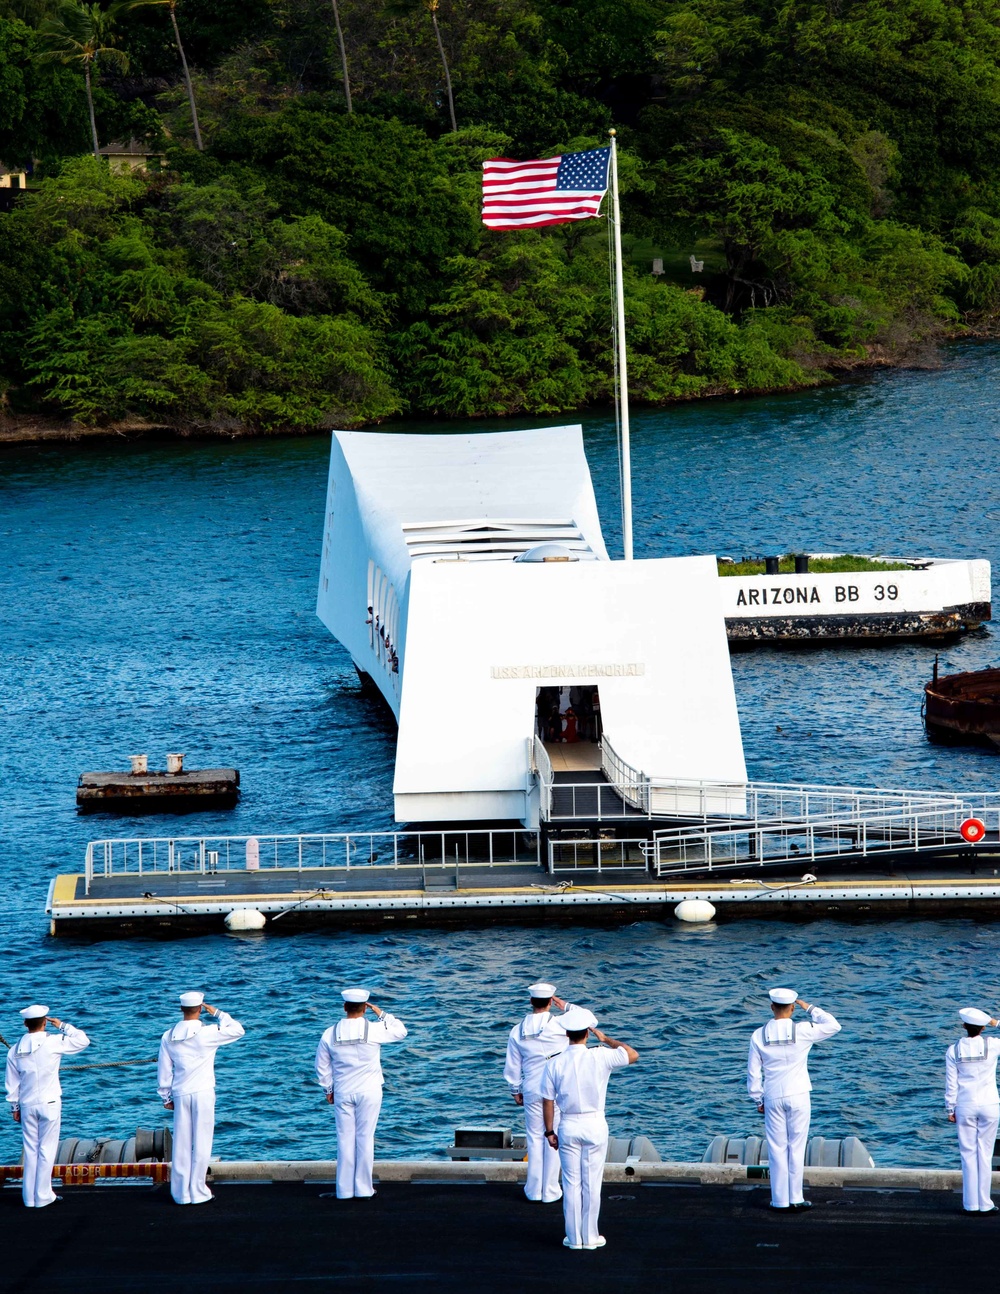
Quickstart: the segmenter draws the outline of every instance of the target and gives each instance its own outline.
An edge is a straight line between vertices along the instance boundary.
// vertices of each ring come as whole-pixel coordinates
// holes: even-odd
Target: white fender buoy
[[[240,908],[232,911],[225,917],[225,923],[227,930],[235,932],[254,931],[263,929],[266,923],[266,915],[259,910],[250,908]]]
[[[681,921],[689,923],[704,923],[712,921],[716,914],[716,909],[711,903],[705,900],[693,899],[686,899],[679,903],[674,910],[674,916]]]

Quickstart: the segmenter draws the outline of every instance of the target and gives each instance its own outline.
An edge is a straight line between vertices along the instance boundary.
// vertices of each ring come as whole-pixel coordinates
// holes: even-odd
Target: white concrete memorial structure
[[[584,688],[597,693],[603,734],[626,765],[658,779],[744,784],[746,773],[715,560],[712,556],[611,562],[605,548],[579,425],[517,432],[434,435],[334,432],[317,613],[387,700],[399,724],[394,787],[396,819],[409,822],[514,819],[534,826],[538,811],[532,766],[539,688]]]

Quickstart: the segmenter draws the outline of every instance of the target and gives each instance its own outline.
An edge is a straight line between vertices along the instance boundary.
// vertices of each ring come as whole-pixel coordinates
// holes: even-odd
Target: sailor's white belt
[[[563,1118],[570,1117],[603,1117],[603,1112],[599,1110],[577,1111],[571,1111],[559,1110]]]

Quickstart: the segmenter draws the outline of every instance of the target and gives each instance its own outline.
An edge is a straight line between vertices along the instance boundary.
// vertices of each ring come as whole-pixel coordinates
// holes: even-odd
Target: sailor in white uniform
[[[49,1006],[36,1004],[19,1011],[27,1031],[17,1043],[8,1050],[5,1075],[6,1097],[11,1106],[14,1121],[21,1124],[23,1147],[22,1199],[27,1208],[42,1208],[60,1199],[52,1189],[52,1171],[59,1142],[61,1118],[61,1087],[58,1073],[62,1056],[73,1054],[87,1048],[90,1040],[84,1032],[48,1014]],[[51,1035],[44,1030],[51,1023],[59,1032]]]
[[[612,1070],[638,1061],[638,1053],[627,1044],[609,1038],[596,1027],[598,1020],[589,1010],[574,1005],[560,1017],[570,1045],[546,1063],[541,1086],[546,1136],[550,1145],[560,1153],[565,1229],[564,1245],[572,1249],[598,1249],[607,1243],[598,1230],[601,1189],[609,1136],[605,1113],[606,1090]],[[602,1046],[588,1049],[586,1040],[591,1031]],[[562,1118],[556,1135],[556,1111]]]
[[[225,1012],[204,1002],[204,993],[186,991],[179,998],[183,1019],[162,1035],[158,1060],[158,1091],[166,1109],[174,1111],[171,1195],[177,1204],[200,1204],[213,1198],[206,1181],[214,1134],[215,1104],[215,1083],[214,1062],[217,1049],[244,1036],[244,1027]],[[203,1010],[216,1020],[212,1025],[204,1025],[200,1018]]]
[[[528,988],[532,1010],[511,1031],[508,1039],[504,1077],[510,1088],[514,1100],[524,1111],[528,1163],[525,1193],[529,1201],[556,1202],[563,1196],[559,1184],[559,1153],[550,1146],[543,1134],[547,1125],[558,1131],[559,1110],[555,1110],[555,1123],[545,1125],[542,1105],[541,1084],[546,1062],[566,1049],[569,1041],[560,1019],[552,1014],[552,1005],[562,1012],[568,1009],[566,1003],[555,995],[555,985],[541,981]]]
[[[813,1045],[838,1033],[842,1027],[831,1014],[798,998],[794,990],[776,987],[769,992],[774,1018],[753,1033],[749,1048],[747,1084],[749,1095],[765,1118],[772,1209],[802,1211],[811,1207],[803,1198],[803,1173],[811,1110],[811,1086],[807,1063],[808,1053]],[[797,1022],[792,1019],[796,1003],[810,1014],[811,1022]]]
[[[956,1123],[962,1164],[964,1210],[971,1213],[990,1213],[998,1211],[991,1198],[992,1157],[1000,1118],[1000,1097],[998,1093],[996,1072],[1000,1051],[1000,1039],[982,1036],[983,1027],[997,1027],[998,1020],[975,1008],[964,1008],[959,1013],[967,1035],[951,1045],[945,1053],[946,1072],[945,1105],[949,1121]]]
[[[382,1102],[384,1080],[380,1060],[381,1046],[405,1038],[408,1032],[402,1022],[370,1001],[369,990],[353,988],[342,991],[346,1018],[323,1032],[316,1054],[317,1081],[326,1094],[327,1101],[334,1105],[337,1135],[337,1168],[336,1193],[338,1198],[370,1197],[375,1194],[372,1180],[375,1132]],[[373,1022],[365,1018],[368,1009],[377,1017]]]

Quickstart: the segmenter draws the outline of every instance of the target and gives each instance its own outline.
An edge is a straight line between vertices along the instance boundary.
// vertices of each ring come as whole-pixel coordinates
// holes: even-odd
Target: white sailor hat
[[[180,1005],[185,1008],[190,1008],[204,1004],[204,992],[192,991],[182,993],[179,998]]]
[[[596,1027],[598,1023],[597,1017],[587,1008],[574,1006],[558,1017],[558,1023],[568,1032],[578,1031]]]
[[[529,986],[528,992],[530,997],[534,999],[549,999],[555,994],[556,990],[555,985],[545,982],[539,982]]]
[[[774,988],[769,991],[769,997],[772,1002],[779,1005],[788,1005],[796,1002],[798,995],[796,991],[788,988]]]
[[[958,1013],[962,1021],[967,1024],[974,1026],[985,1026],[990,1023],[991,1017],[985,1012],[976,1008],[963,1008]]]
[[[45,1005],[34,1004],[20,1010],[19,1014],[26,1020],[30,1020],[47,1017],[49,1012],[49,1007]]]
[[[368,1002],[370,995],[369,990],[356,988],[342,990],[342,997],[345,1002],[356,1004],[364,1003]]]

